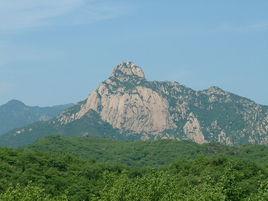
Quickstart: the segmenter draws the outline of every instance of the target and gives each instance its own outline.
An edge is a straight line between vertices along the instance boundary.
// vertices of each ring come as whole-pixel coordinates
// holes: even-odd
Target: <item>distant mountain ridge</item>
[[[126,138],[146,140],[151,139],[166,139],[189,140],[201,144],[209,142],[217,142],[228,145],[243,144],[268,144],[268,107],[260,105],[250,100],[223,90],[217,87],[212,87],[202,91],[197,91],[175,82],[148,81],[142,68],[131,62],[123,62],[115,67],[111,75],[108,79],[101,83],[99,87],[91,93],[87,99],[68,109],[56,118],[41,125],[34,124],[24,129],[8,133],[1,140],[3,144],[20,144],[18,139],[22,140],[23,144],[32,142],[40,137],[53,134],[91,136],[103,136],[117,138]],[[31,139],[27,142],[26,138]]]
[[[14,129],[23,127],[38,121],[46,121],[51,119],[57,116],[67,108],[72,106],[72,104],[62,105],[50,107],[26,106],[23,102],[16,100],[11,100],[5,104],[0,106],[0,135]]]

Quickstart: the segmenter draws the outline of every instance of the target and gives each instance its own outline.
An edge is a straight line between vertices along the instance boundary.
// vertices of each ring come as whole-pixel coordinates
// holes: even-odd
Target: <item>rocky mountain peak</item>
[[[127,76],[136,77],[140,78],[145,79],[145,74],[141,67],[132,62],[128,61],[129,62],[123,62],[115,67],[112,74],[112,77],[125,77]]]
[[[255,144],[268,144],[268,107],[264,107],[259,105],[254,102],[241,97],[214,86],[202,91],[196,91],[186,87],[176,82],[171,82],[149,81],[145,79],[145,75],[143,69],[132,62],[123,62],[115,67],[112,74],[107,80],[103,81],[99,87],[91,93],[87,100],[77,107],[74,112],[63,114],[59,119],[61,125],[65,125],[71,122],[78,121],[83,121],[92,112],[98,114],[101,120],[111,125],[114,129],[118,129],[121,133],[134,133],[142,137],[140,139],[177,139],[190,140],[200,144],[208,142],[218,142],[226,144],[240,144],[245,142]]]
[[[205,91],[209,94],[212,94],[217,95],[215,94],[220,95],[225,95],[229,93],[224,90],[216,86],[213,86],[209,88]]]
[[[155,135],[170,129],[177,128],[171,117],[169,110],[169,104],[167,99],[162,96],[160,92],[149,86],[150,82],[145,79],[145,74],[141,67],[131,62],[123,62],[115,67],[113,71],[112,76],[102,83],[97,90],[93,91],[87,99],[85,103],[81,106],[79,111],[72,116],[63,116],[60,120],[61,123],[67,123],[72,121],[81,119],[91,112],[94,111],[98,113],[103,121],[110,123],[113,128],[123,130],[128,132],[141,133]]]

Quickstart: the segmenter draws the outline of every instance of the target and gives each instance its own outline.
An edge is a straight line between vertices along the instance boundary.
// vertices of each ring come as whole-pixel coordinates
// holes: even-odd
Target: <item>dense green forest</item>
[[[122,141],[100,138],[72,137],[51,136],[42,139],[31,145],[28,148],[32,150],[53,153],[66,153],[74,155],[86,160],[91,160],[104,163],[115,163],[124,164],[128,166],[141,167],[159,167],[168,165],[177,160],[186,159],[184,160],[195,159],[199,157],[215,156],[219,155],[228,157],[229,158],[252,161],[265,168],[268,169],[268,146],[262,145],[225,146],[218,143],[213,143],[200,145],[190,141],[165,140],[151,141]]]
[[[97,139],[77,137],[71,137],[67,138],[55,136],[43,139],[32,145],[18,150],[2,148],[0,150],[0,200],[14,201],[49,200],[60,201],[65,200],[78,201],[82,200],[125,201],[138,200],[143,201],[204,200],[227,200],[264,201],[268,200],[268,146],[246,145],[238,147],[229,147],[217,144],[198,145],[190,142],[181,142],[168,140],[143,142],[113,141],[106,139]]]

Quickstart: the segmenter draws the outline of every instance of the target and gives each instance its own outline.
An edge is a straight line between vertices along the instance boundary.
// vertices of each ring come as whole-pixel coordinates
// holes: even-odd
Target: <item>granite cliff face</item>
[[[80,119],[89,112],[93,110],[99,113],[102,119],[110,124],[115,128],[138,133],[149,134],[156,135],[168,129],[176,128],[175,124],[172,120],[169,111],[169,103],[165,98],[150,88],[135,84],[145,82],[145,75],[142,69],[136,65],[130,62],[119,64],[114,70],[111,77],[102,83],[98,88],[98,89],[91,93],[86,102],[82,105],[80,110],[72,117],[64,116],[60,120],[66,123],[71,121]]]
[[[169,82],[147,81],[143,70],[138,66],[131,62],[124,62],[114,68],[112,75],[95,90],[91,94],[75,113],[62,115],[58,120],[63,124],[78,120],[92,111],[98,112],[102,120],[111,124],[114,128],[119,129],[123,132],[133,132],[141,136],[142,139],[154,138],[182,139],[191,140],[200,144],[208,142],[218,142],[231,145],[232,144],[249,143],[264,144],[268,144],[268,112],[267,107],[262,106],[242,97],[230,93],[216,87],[212,87],[203,91],[195,91],[176,82]]]
[[[141,68],[132,62],[124,62],[115,67],[111,75],[108,79],[101,83],[99,87],[91,93],[87,99],[67,110],[59,116],[51,121],[45,122],[42,126],[34,124],[26,129],[21,129],[9,134],[5,135],[5,141],[13,140],[23,136],[31,135],[35,138],[53,133],[57,133],[65,135],[78,135],[111,136],[116,139],[120,138],[151,139],[167,139],[190,140],[200,144],[211,142],[218,142],[229,145],[240,144],[268,144],[268,107],[260,105],[248,99],[244,98],[223,90],[217,87],[212,87],[206,90],[200,91],[196,91],[186,87],[176,82],[170,82],[150,81],[146,80],[145,74]]]
[[[160,133],[168,129],[176,128],[176,126],[172,120],[169,111],[169,104],[167,100],[155,91],[141,85],[126,87],[123,83],[127,84],[130,79],[135,79],[136,82],[142,82],[145,78],[143,70],[139,67],[131,63],[123,63],[115,68],[111,77],[100,85],[98,89],[91,94],[77,115],[78,120],[91,110],[98,112],[103,120],[106,121],[116,128],[140,133],[149,134],[147,133],[155,134]]]

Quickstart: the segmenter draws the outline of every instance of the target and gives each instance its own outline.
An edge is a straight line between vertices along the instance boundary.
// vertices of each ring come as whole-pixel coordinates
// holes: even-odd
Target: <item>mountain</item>
[[[0,135],[17,128],[23,127],[38,121],[46,121],[51,119],[57,116],[63,111],[68,108],[72,106],[71,104],[67,105],[62,105],[51,107],[34,107],[28,106],[21,102],[17,100],[12,100],[7,103],[1,106],[0,107]]]
[[[268,107],[260,105],[248,99],[223,90],[217,87],[212,87],[208,89],[200,91],[196,91],[176,82],[148,81],[142,68],[131,62],[123,62],[115,67],[111,75],[108,79],[101,83],[99,87],[91,93],[87,99],[68,109],[56,118],[41,125],[34,124],[28,127],[11,132],[3,136],[0,143],[6,145],[18,145],[32,142],[42,136],[53,134],[90,136],[101,136],[117,138],[145,139],[168,139],[189,140],[201,144],[209,142],[217,142],[228,145],[243,144],[268,144]]]

